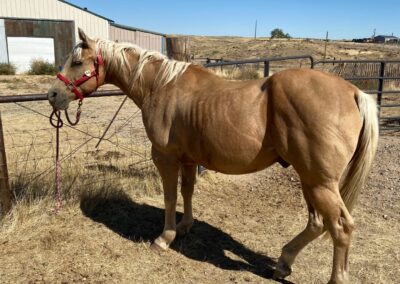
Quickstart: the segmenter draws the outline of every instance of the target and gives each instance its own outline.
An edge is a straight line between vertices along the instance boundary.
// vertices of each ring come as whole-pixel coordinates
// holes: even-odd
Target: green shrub
[[[28,72],[29,75],[55,75],[57,72],[57,70],[54,64],[47,62],[47,61],[35,59],[35,60],[32,61],[30,65],[30,69]]]
[[[271,31],[271,39],[276,38],[288,38],[290,39],[291,37],[288,33],[284,33],[284,31],[282,29],[276,28],[275,29]]]
[[[16,71],[16,66],[10,63],[0,63],[0,75],[15,75]]]

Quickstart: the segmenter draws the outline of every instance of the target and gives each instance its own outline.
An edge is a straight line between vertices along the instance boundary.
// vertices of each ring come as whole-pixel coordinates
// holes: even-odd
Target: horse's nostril
[[[53,98],[57,96],[57,92],[52,92],[52,96]]]

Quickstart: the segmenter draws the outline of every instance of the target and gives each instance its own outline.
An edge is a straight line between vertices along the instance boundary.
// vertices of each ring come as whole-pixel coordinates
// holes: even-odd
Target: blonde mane
[[[106,63],[106,72],[114,72],[118,73],[126,71],[130,72],[129,86],[130,86],[131,91],[136,84],[143,84],[143,79],[142,72],[146,64],[154,61],[161,60],[161,66],[154,82],[153,91],[163,87],[179,78],[187,69],[190,63],[172,60],[159,52],[146,50],[134,44],[128,43],[118,43],[106,40],[98,39],[97,41],[97,49],[100,49],[101,54]],[[132,53],[138,55],[138,59],[137,63],[131,66],[126,56],[127,53]],[[76,55],[80,53],[77,46],[74,50],[73,54]]]

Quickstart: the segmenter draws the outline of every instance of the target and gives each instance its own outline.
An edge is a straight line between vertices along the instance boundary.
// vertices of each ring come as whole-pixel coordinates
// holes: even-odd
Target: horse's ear
[[[89,41],[89,37],[86,35],[82,29],[78,27],[78,32],[80,40],[85,44],[88,45]]]

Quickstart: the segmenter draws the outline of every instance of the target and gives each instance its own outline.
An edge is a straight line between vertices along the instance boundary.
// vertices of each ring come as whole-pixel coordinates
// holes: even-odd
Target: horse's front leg
[[[188,233],[193,224],[192,203],[192,197],[194,189],[194,186],[196,178],[196,173],[197,165],[182,165],[181,170],[182,179],[181,192],[183,197],[184,205],[184,214],[181,220],[177,226],[177,234],[182,235]]]
[[[165,218],[164,229],[162,233],[154,242],[150,248],[158,250],[161,249],[166,250],[175,238],[176,234],[176,209],[177,191],[177,187],[179,167],[179,163],[175,156],[166,154],[158,151],[152,147],[152,157],[155,164],[161,176],[162,180],[164,193],[165,213]]]

